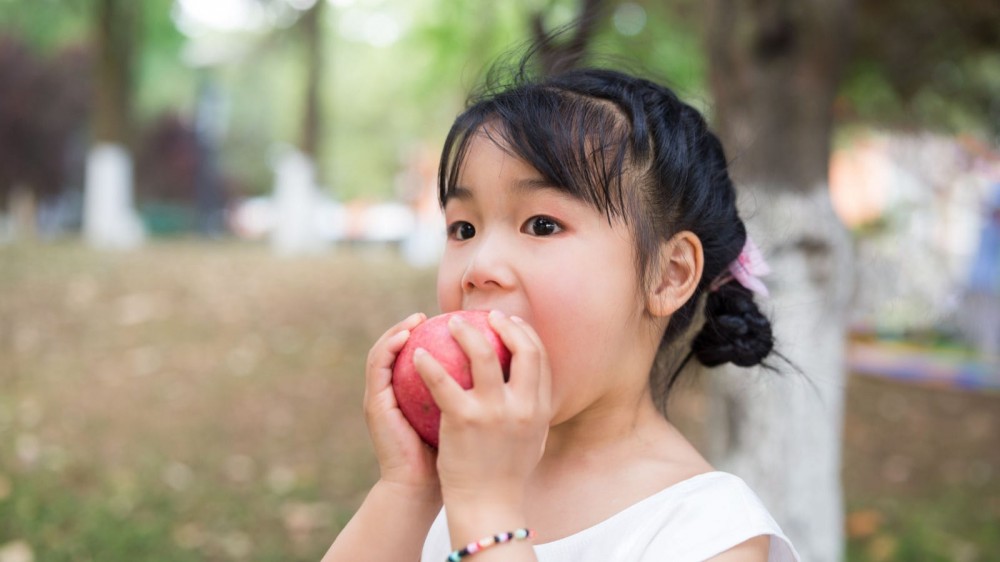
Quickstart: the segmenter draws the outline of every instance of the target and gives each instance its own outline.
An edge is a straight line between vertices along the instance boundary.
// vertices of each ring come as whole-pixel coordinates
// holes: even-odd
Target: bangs
[[[457,118],[445,141],[438,176],[439,198],[442,207],[456,188],[462,165],[472,139],[482,135],[505,152],[522,160],[536,169],[548,185],[588,204],[612,218],[628,219],[626,196],[623,183],[636,158],[636,152],[645,152],[641,142],[636,144],[629,120],[620,107],[612,102],[542,85],[531,84],[488,97],[474,104]]]

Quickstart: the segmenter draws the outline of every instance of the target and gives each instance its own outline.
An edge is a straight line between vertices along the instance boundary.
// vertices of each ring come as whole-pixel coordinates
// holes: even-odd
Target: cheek
[[[533,293],[533,322],[546,345],[553,376],[553,397],[557,410],[563,405],[570,409],[574,408],[567,400],[585,399],[584,394],[607,391],[608,373],[615,373],[633,350],[638,330],[642,328],[643,308],[633,275],[592,274],[572,277],[561,276],[558,283],[543,285],[544,289]],[[632,264],[615,264],[628,268]]]
[[[607,286],[597,287],[584,283],[566,283],[557,290],[548,291],[535,302],[544,303],[544,309],[534,308],[535,320],[552,362],[554,376],[570,378],[580,373],[593,370],[602,371],[613,366],[623,340],[632,332],[637,307],[630,291],[617,297],[611,292],[622,288]]]
[[[438,304],[441,312],[450,312],[460,309],[462,305],[462,296],[461,283],[462,271],[456,265],[453,260],[449,260],[447,255],[444,255],[439,265],[436,284],[437,298]]]

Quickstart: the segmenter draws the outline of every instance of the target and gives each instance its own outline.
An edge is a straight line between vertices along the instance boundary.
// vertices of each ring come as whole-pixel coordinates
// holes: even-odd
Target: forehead
[[[491,143],[507,156],[505,166],[513,166],[526,175],[538,175],[545,185],[583,202],[608,215],[609,219],[626,216],[624,177],[631,169],[631,140],[628,122],[614,103],[546,88],[532,87],[525,90],[507,93],[477,104],[458,117],[446,141],[439,170],[439,201],[444,207],[461,183],[459,179],[467,176],[472,147],[480,151]]]
[[[453,177],[442,189],[442,206],[453,200],[469,200],[474,198],[476,191],[488,186],[500,186],[508,194],[516,197],[527,196],[541,192],[558,193],[575,199],[586,200],[573,186],[561,183],[537,168],[511,144],[506,134],[498,129],[496,124],[485,124],[468,134],[453,162]]]
[[[505,179],[520,178],[534,178],[541,181],[544,176],[535,166],[516,151],[501,135],[491,128],[484,127],[471,134],[467,142],[466,153],[460,165],[458,179],[460,184],[464,177],[476,173],[489,173]]]
[[[464,156],[461,161],[456,180],[445,193],[445,204],[453,200],[468,200],[474,198],[476,191],[492,186],[500,186],[513,195],[518,196],[528,195],[543,190],[561,190],[529,163],[505,146],[500,138],[490,130],[481,130],[472,134],[468,140]]]

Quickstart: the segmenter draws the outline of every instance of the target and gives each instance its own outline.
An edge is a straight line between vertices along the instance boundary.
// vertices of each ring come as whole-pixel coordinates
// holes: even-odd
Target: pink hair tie
[[[744,246],[738,257],[728,265],[728,269],[713,281],[709,288],[709,292],[715,292],[723,285],[735,279],[739,283],[749,290],[767,297],[769,292],[766,286],[760,278],[769,274],[772,270],[765,260],[760,250],[748,235]]]

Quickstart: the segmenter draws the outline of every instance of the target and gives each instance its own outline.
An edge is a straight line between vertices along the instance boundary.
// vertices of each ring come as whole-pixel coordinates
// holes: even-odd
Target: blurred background
[[[726,2],[583,0],[142,0],[0,0],[0,562],[107,560],[318,560],[378,476],[360,410],[364,354],[386,327],[413,311],[435,312],[434,267],[444,234],[434,188],[439,148],[453,119],[492,62],[543,33],[588,15],[559,48],[597,60],[623,61],[668,83],[710,117],[726,106],[714,57]],[[992,0],[861,0],[845,4],[849,23],[832,31],[842,64],[809,66],[802,83],[827,76],[832,109],[822,165],[826,189],[854,247],[857,284],[846,329],[848,374],[843,438],[846,550],[848,560],[996,560],[1000,552],[1000,6]],[[704,389],[694,380],[673,397],[672,415],[697,444],[705,432]],[[794,43],[779,25],[756,55]],[[781,2],[759,2],[750,11],[768,12]],[[739,64],[721,76],[738,79]]]

